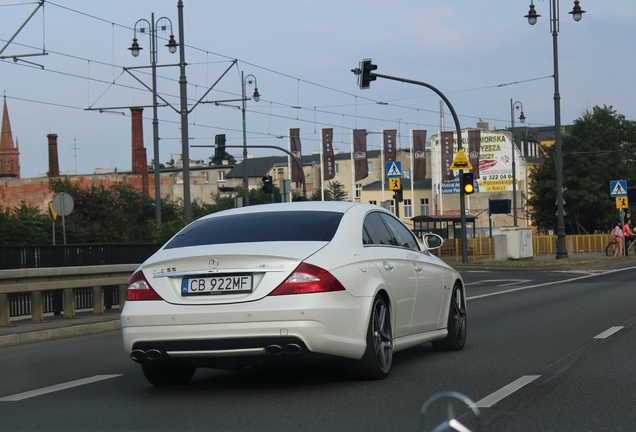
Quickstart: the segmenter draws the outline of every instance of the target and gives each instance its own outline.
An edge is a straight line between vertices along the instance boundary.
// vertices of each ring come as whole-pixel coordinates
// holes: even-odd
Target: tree
[[[327,183],[327,188],[325,191],[325,201],[345,201],[347,198],[347,193],[344,189],[344,185],[337,181],[331,181]]]
[[[222,160],[226,160],[228,161],[228,165],[235,165],[236,163],[234,156],[226,152],[223,158],[224,159],[216,158],[213,155],[208,157],[208,164],[211,165],[221,165],[223,164]]]
[[[78,225],[89,234],[86,241],[93,242],[117,242],[148,241],[151,237],[149,227],[146,221],[154,218],[154,201],[149,197],[144,197],[141,192],[130,185],[117,184],[107,187],[102,184],[93,184],[86,188],[82,188],[79,181],[74,183],[67,178],[55,178],[50,180],[50,189],[54,192],[66,192],[74,199],[74,210],[66,219],[67,223]]]
[[[326,184],[327,188],[324,192],[324,201],[345,201],[347,198],[347,193],[344,189],[344,185],[337,181],[331,181]],[[313,192],[309,198],[310,201],[322,201],[322,189],[318,188]]]
[[[628,185],[636,185],[636,122],[627,120],[610,106],[600,107],[596,106],[574,122],[567,135],[562,139],[564,200],[566,233],[588,233],[607,230],[614,224],[618,216],[615,201],[609,194],[609,181],[614,180],[626,180]],[[528,201],[529,212],[535,225],[541,228],[556,229],[556,175],[554,146],[543,150],[546,157],[543,164],[531,171],[529,181],[531,195]]]
[[[52,239],[51,230],[51,224],[46,215],[42,213],[38,207],[31,207],[26,205],[24,200],[19,207],[7,208],[0,212],[0,244],[5,245],[38,245],[51,243]]]

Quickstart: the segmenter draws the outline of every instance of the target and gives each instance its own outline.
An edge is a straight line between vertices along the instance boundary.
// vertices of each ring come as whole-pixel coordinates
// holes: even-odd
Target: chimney
[[[141,174],[142,178],[141,190],[144,196],[149,196],[149,184],[148,173],[147,156],[143,138],[143,108],[139,107],[131,108],[132,152],[132,172],[134,173]]]
[[[57,134],[47,134],[48,142],[48,152],[49,162],[48,177],[60,177],[57,144]]]

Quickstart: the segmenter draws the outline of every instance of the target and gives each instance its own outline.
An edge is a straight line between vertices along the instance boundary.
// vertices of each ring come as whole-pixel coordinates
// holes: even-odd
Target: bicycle
[[[605,251],[607,256],[614,256],[617,248],[617,243],[613,240],[609,242],[609,243],[606,247]],[[631,250],[636,243],[636,236],[635,236],[631,238],[631,239],[628,243],[627,249],[625,251],[625,256],[627,256],[629,251]]]

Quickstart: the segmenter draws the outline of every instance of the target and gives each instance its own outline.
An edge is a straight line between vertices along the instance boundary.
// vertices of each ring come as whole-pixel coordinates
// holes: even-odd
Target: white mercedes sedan
[[[140,364],[147,379],[153,385],[188,384],[197,367],[236,369],[252,365],[331,358],[342,359],[351,375],[358,379],[384,379],[389,373],[394,352],[429,342],[439,350],[462,350],[466,340],[466,299],[463,281],[458,273],[429,251],[441,247],[442,239],[434,234],[425,234],[421,241],[391,213],[376,205],[341,202],[294,202],[238,208],[211,214],[189,224],[139,267],[129,279],[125,306],[120,317],[125,349],[132,359]]]

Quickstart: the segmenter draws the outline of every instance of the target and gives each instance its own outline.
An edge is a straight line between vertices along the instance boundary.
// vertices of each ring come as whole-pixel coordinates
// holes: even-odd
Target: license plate
[[[211,294],[213,295],[222,294],[248,293],[252,291],[253,279],[251,275],[225,275],[221,276],[194,278],[182,278],[181,291],[182,296],[194,295]]]

